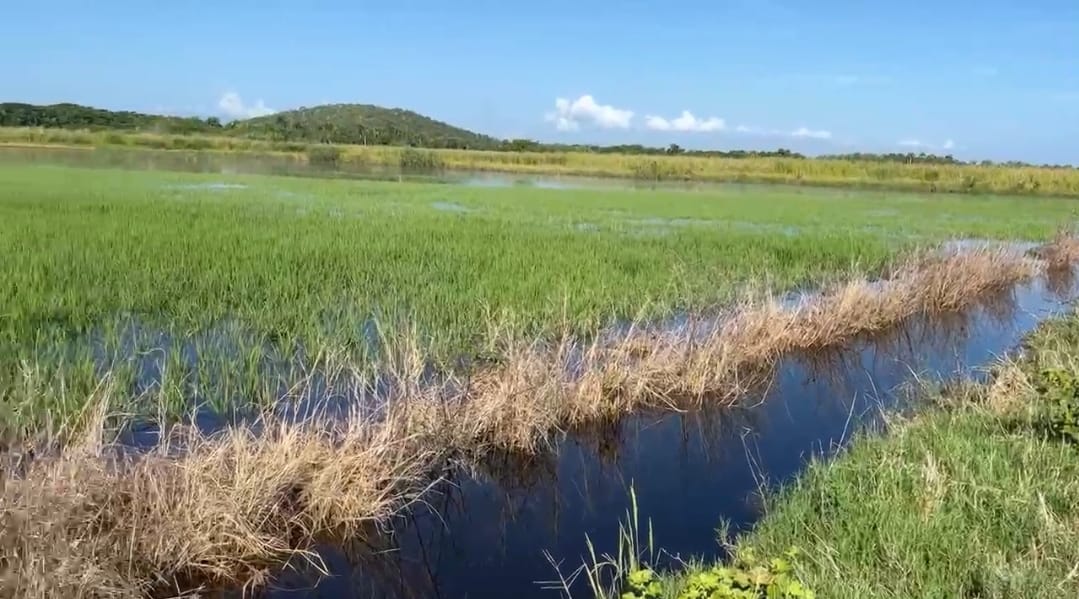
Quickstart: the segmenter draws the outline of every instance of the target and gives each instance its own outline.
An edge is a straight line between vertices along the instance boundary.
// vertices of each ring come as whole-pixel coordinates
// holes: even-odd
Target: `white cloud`
[[[796,137],[818,139],[826,140],[827,139],[831,139],[832,133],[826,130],[812,130],[805,127],[801,127],[790,133],[791,137]]]
[[[660,131],[699,132],[711,132],[724,130],[726,126],[725,120],[716,117],[710,117],[706,119],[699,119],[687,110],[684,110],[679,117],[669,120],[659,116],[647,116],[645,126],[649,129]]]
[[[911,138],[898,141],[897,145],[908,148],[915,149],[920,149],[930,151],[949,151],[957,148],[955,141],[949,138],[939,145]]]
[[[242,119],[268,115],[277,112],[277,111],[267,106],[262,99],[258,99],[253,105],[249,105],[245,104],[240,95],[232,90],[222,95],[218,103],[218,107],[222,114],[227,117],[237,119]]]
[[[734,127],[736,132],[751,135],[771,137],[785,137],[804,138],[824,140],[829,140],[833,138],[832,132],[827,130],[816,130],[805,127],[800,127],[792,131],[763,128],[745,124]]]
[[[557,98],[555,102],[555,111],[546,115],[547,120],[554,123],[559,130],[568,131],[574,131],[580,128],[581,124],[590,124],[603,128],[629,128],[634,114],[632,110],[620,109],[610,105],[604,105],[597,103],[591,95],[585,94],[573,101],[563,98]]]
[[[555,101],[555,110],[545,115],[547,121],[555,124],[557,129],[563,131],[576,131],[585,126],[593,126],[606,129],[628,129],[632,127],[635,111],[598,103],[593,96],[586,94],[574,100],[559,97]],[[668,118],[657,115],[645,115],[642,127],[653,131],[672,132],[692,132],[696,133],[726,131],[730,128],[724,119],[713,116],[704,118],[698,117],[688,110],[683,110],[678,117]],[[732,129],[738,133],[757,136],[801,138],[821,140],[833,140],[833,134],[830,130],[813,129],[803,126],[793,130],[768,129],[740,123]]]

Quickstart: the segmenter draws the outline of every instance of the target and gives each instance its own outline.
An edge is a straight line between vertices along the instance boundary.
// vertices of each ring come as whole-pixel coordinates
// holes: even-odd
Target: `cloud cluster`
[[[553,123],[559,131],[576,131],[585,125],[605,129],[628,129],[633,125],[634,111],[607,104],[599,104],[592,95],[585,94],[574,100],[559,97],[555,101],[555,110],[546,115],[546,120]],[[688,110],[683,110],[678,117],[668,118],[657,115],[648,115],[644,117],[643,127],[651,131],[689,133],[712,133],[729,130],[725,120],[716,116],[698,117]],[[761,128],[747,125],[739,125],[733,128],[738,133],[751,135],[829,140],[833,138],[832,131],[800,127],[792,131]]]
[[[800,127],[789,134],[793,137],[807,138],[816,139],[820,139],[824,140],[831,139],[832,133],[827,130],[814,130],[804,127]]]
[[[269,115],[278,112],[267,106],[262,99],[258,99],[254,104],[250,105],[246,104],[238,93],[230,91],[222,95],[218,103],[218,107],[222,115],[232,119],[243,119]]]
[[[740,125],[735,128],[735,131],[742,134],[771,137],[788,137],[827,140],[832,139],[833,135],[831,131],[826,130],[810,129],[806,127],[800,127],[792,131],[788,131],[775,129],[768,129],[752,126],[744,125]]]
[[[907,148],[929,150],[952,150],[956,147],[955,142],[951,139],[947,139],[942,144],[937,145],[916,139],[904,139],[897,142],[897,145]]]
[[[595,125],[601,128],[616,128],[625,129],[630,127],[634,112],[630,110],[620,109],[610,105],[598,104],[592,96],[585,94],[573,101],[563,98],[557,98],[555,102],[555,111],[547,115],[547,120],[555,123],[557,129],[564,131],[574,131],[579,129],[582,123]]]
[[[704,119],[699,119],[688,110],[683,110],[680,116],[669,120],[663,117],[651,115],[646,117],[645,126],[649,129],[657,131],[702,132],[709,132],[722,131],[727,127],[723,119],[716,117],[711,117]]]

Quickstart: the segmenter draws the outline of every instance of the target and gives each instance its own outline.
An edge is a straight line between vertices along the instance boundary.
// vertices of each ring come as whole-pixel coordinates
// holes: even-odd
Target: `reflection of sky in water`
[[[437,210],[445,212],[464,213],[470,213],[475,211],[475,209],[467,207],[457,203],[449,201],[437,201],[431,203],[431,207]]]
[[[167,189],[198,191],[223,191],[247,189],[248,185],[242,184],[219,182],[209,182],[205,183],[176,184],[166,186]]]

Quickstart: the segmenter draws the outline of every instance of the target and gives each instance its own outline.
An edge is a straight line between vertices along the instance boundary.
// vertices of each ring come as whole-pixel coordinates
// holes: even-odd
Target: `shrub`
[[[118,133],[109,133],[105,135],[104,140],[105,144],[110,145],[126,145],[127,143],[126,138],[122,134]]]
[[[336,146],[330,145],[319,145],[312,146],[307,149],[308,162],[312,165],[327,167],[336,167],[341,155],[341,149]]]
[[[411,171],[439,170],[444,167],[443,161],[439,155],[432,151],[423,151],[409,147],[403,149],[400,154],[399,163],[401,169]]]
[[[1079,442],[1079,379],[1073,373],[1060,369],[1050,369],[1042,372],[1041,379],[1038,386],[1038,391],[1043,398],[1047,400],[1051,426],[1058,433],[1075,442]]]
[[[172,149],[203,150],[211,149],[213,145],[209,139],[196,137],[179,136],[175,136],[170,139],[170,146]]]

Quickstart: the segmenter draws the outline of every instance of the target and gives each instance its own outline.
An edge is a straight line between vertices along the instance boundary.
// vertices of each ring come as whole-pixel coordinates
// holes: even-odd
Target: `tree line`
[[[37,127],[100,130],[129,130],[183,134],[219,132],[222,128],[220,120],[214,117],[207,118],[154,115],[128,111],[112,111],[67,103],[45,106],[17,103],[0,103],[0,127]]]

